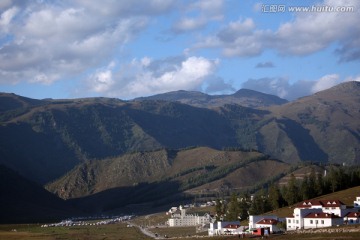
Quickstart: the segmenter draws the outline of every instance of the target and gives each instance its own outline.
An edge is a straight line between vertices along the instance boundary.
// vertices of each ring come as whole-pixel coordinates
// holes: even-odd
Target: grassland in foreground
[[[144,240],[149,240],[150,238],[142,234],[138,228],[134,227],[127,227],[127,223],[120,223],[111,225],[95,226],[67,227],[42,228],[38,225],[0,225],[0,240],[51,240],[63,240],[67,239],[80,240],[131,240],[135,239]],[[307,239],[312,240],[325,240],[329,239],[334,240],[360,240],[360,236],[359,232],[352,232],[348,233],[312,233],[275,235],[271,235],[268,239],[288,240],[286,239],[297,240]],[[206,236],[201,236],[201,234],[197,237],[192,237],[184,235],[184,231],[193,234],[195,233],[195,229],[173,228],[164,229],[154,228],[153,231],[157,231],[161,234],[167,232],[169,237],[173,237],[177,239],[181,239],[194,240],[202,237],[209,238]],[[238,236],[224,236],[220,237],[208,237],[212,240],[227,240],[238,239]],[[258,237],[249,236],[245,239],[257,239]]]

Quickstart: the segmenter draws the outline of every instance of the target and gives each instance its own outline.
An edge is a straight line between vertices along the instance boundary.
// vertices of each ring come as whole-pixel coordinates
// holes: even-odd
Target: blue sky
[[[241,88],[248,88],[275,95],[291,100],[323,90],[345,81],[360,81],[360,0],[205,0],[191,1],[169,0],[92,0],[27,1],[13,0],[3,0],[0,4],[0,92],[9,92],[36,99],[49,98],[112,97],[127,99],[178,90],[193,90],[213,94],[230,94]],[[292,7],[304,7],[293,11]]]

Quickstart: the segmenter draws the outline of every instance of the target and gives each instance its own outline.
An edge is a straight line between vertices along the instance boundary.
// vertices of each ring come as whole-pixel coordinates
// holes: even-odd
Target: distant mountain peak
[[[325,90],[315,93],[315,96],[321,96],[330,95],[334,97],[332,98],[338,98],[354,96],[360,96],[360,82],[356,81],[351,81],[347,82],[344,82]]]
[[[358,92],[360,88],[360,82],[356,81],[348,81],[350,82],[345,82],[337,85],[327,90],[338,91],[353,91]]]
[[[134,99],[136,101],[150,100],[154,100],[175,101],[194,106],[207,108],[216,107],[222,106],[226,104],[236,104],[241,105],[247,107],[261,107],[273,105],[279,105],[283,104],[287,102],[287,100],[268,94],[263,93],[248,89],[241,89],[233,94],[227,95],[209,95],[205,93],[194,91],[179,90],[155,95],[147,97],[143,97]]]

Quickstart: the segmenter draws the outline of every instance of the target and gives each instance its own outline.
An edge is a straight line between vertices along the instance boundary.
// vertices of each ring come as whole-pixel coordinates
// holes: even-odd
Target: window
[[[324,224],[324,220],[321,220],[321,224]]]
[[[310,220],[310,224],[313,224],[313,220]]]
[[[296,224],[299,224],[299,220],[296,220]]]
[[[291,223],[291,219],[288,219],[288,223]]]
[[[315,223],[318,224],[318,220],[316,220]]]

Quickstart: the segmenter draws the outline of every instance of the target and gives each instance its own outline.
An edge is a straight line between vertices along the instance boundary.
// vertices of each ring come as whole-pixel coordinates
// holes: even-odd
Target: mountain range
[[[0,164],[26,179],[46,188],[58,196],[86,209],[108,210],[129,204],[129,198],[135,203],[164,200],[164,196],[173,197],[180,193],[189,194],[207,192],[218,193],[227,189],[245,189],[281,176],[291,170],[291,166],[303,162],[309,162],[360,165],[360,82],[346,82],[329,89],[290,102],[277,97],[250,90],[242,89],[233,94],[213,96],[198,92],[178,91],[126,101],[113,98],[51,99],[38,100],[7,93],[0,93]],[[108,199],[101,205],[95,205],[100,200]],[[259,169],[269,169],[270,173]]]

